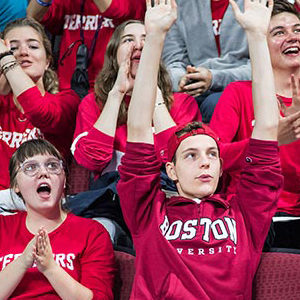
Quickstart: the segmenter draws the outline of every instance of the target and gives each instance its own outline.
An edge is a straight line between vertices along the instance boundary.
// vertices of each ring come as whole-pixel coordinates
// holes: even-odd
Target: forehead
[[[180,144],[177,150],[178,153],[182,152],[190,148],[196,149],[200,151],[204,150],[204,151],[210,148],[217,148],[217,144],[215,140],[211,137],[207,135],[201,134],[198,135],[190,136],[183,140]]]
[[[145,28],[143,24],[135,23],[130,23],[132,24],[128,24],[124,29],[124,31],[122,35],[122,36],[129,35],[136,35],[140,36],[141,35],[145,35]]]
[[[30,26],[22,26],[20,27],[16,27],[7,32],[5,39],[12,40],[25,40],[32,39],[36,40],[41,41],[41,37],[39,33],[33,28]]]
[[[37,161],[41,162],[46,161],[53,158],[57,159],[57,157],[52,155],[53,154],[44,153],[46,154],[37,154],[30,157],[27,157],[24,162],[31,161]]]
[[[283,12],[272,17],[270,21],[269,30],[270,32],[274,27],[279,26],[286,27],[290,27],[295,25],[300,24],[299,18],[295,15],[291,13],[285,12]]]

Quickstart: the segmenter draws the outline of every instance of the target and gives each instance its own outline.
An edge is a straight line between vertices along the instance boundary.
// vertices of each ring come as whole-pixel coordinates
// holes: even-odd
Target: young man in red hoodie
[[[245,0],[245,12],[241,13],[235,2],[231,1],[237,19],[246,32],[249,44],[254,82],[254,106],[256,121],[245,159],[246,163],[241,178],[237,194],[227,197],[215,193],[222,171],[222,161],[219,155],[219,142],[217,136],[206,126],[201,123],[195,123],[175,129],[174,135],[169,140],[169,161],[166,166],[168,175],[176,184],[179,195],[167,198],[160,188],[160,162],[156,155],[153,143],[152,124],[152,116],[154,109],[159,109],[160,105],[155,106],[158,65],[166,33],[176,18],[176,7],[175,0],[160,1],[156,0],[151,7],[151,1],[147,0],[147,9],[145,24],[147,33],[134,88],[128,114],[128,134],[126,151],[119,169],[121,178],[118,188],[125,220],[132,234],[136,252],[136,274],[131,299],[251,299],[252,281],[258,265],[263,244],[275,210],[282,182],[280,171],[277,140],[278,110],[266,37],[273,1],[261,0]]]

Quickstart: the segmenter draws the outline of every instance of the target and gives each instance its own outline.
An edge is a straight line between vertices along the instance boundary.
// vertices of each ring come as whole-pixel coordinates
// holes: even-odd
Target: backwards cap
[[[172,161],[177,149],[181,143],[182,141],[191,136],[203,134],[201,135],[207,135],[214,139],[217,145],[219,151],[220,151],[219,142],[219,138],[211,128],[201,122],[192,122],[184,125],[178,126],[172,135],[169,139],[168,144],[168,161]],[[189,129],[188,128],[190,124],[191,129],[186,132],[180,132],[185,128]]]

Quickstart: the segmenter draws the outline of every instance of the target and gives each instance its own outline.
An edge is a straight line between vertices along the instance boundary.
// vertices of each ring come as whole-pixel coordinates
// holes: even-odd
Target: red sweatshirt
[[[239,184],[236,195],[231,195],[225,198],[221,194],[201,199],[200,205],[193,200],[177,196],[168,199],[160,189],[160,162],[157,158],[153,145],[138,143],[128,143],[119,171],[121,178],[117,187],[124,218],[132,235],[136,251],[136,272],[131,299],[161,299],[216,300],[251,299],[252,281],[258,265],[265,238],[269,229],[271,219],[276,209],[277,201],[282,183],[278,153],[277,142],[251,140],[249,144],[245,166]]]
[[[107,232],[101,224],[95,221],[78,217],[69,213],[65,221],[56,229],[49,234],[52,249],[55,261],[71,276],[92,291],[94,295],[93,299],[106,300],[113,299],[112,289],[113,285],[114,269],[114,255],[110,238]],[[34,237],[28,230],[25,223],[26,219],[26,212],[19,212],[18,214],[7,216],[0,216],[0,272],[8,264],[15,259],[20,256],[29,242]],[[38,269],[34,264],[33,267],[28,269],[23,278],[9,299],[61,299],[54,290],[50,283]]]
[[[250,137],[254,126],[254,115],[252,99],[252,83],[249,81],[231,83],[224,91],[216,107],[211,121],[210,126],[220,137],[222,142],[240,141]],[[278,206],[278,211],[285,212],[300,217],[300,140],[287,145],[280,146],[280,157],[282,169],[284,177],[284,187],[279,199]],[[232,180],[227,192],[234,192],[238,178],[240,172],[230,173]],[[292,98],[286,98],[280,97],[286,106],[291,106]]]
[[[76,123],[76,127],[74,135],[74,141],[71,150],[77,162],[86,168],[96,172],[98,175],[104,172],[117,170],[117,166],[119,165],[121,156],[124,154],[125,150],[127,135],[127,125],[125,124],[117,127],[115,137],[109,136],[94,128],[93,125],[101,114],[101,110],[96,102],[94,92],[84,98],[79,106]],[[201,120],[201,117],[198,106],[194,98],[186,94],[180,93],[175,93],[173,105],[170,110],[170,114],[176,124],[181,125],[193,121]],[[168,138],[172,132],[172,128],[155,135],[155,143],[158,154],[165,160],[167,156],[166,149]],[[130,100],[130,96],[123,100],[128,104]]]
[[[102,22],[95,45],[95,49],[89,65],[88,72],[91,91],[94,85],[95,77],[102,68],[107,44],[114,30],[119,24],[128,19],[138,19],[143,20],[145,15],[145,1],[141,0],[113,0],[109,8],[101,15],[93,0],[85,0],[83,15],[81,24],[81,0],[54,0],[41,23],[53,34],[58,34],[62,35],[60,49],[59,60],[67,51],[68,54],[62,63],[58,63],[58,73],[60,85],[60,89],[70,88],[71,78],[76,65],[76,55],[77,49],[80,43],[77,42],[73,49],[68,52],[68,48],[72,43],[80,40],[80,27],[82,27],[84,34],[84,42],[90,50],[92,41],[99,23]]]
[[[12,93],[6,96],[0,96],[0,150],[1,154],[0,183],[0,190],[9,188],[9,178],[8,167],[10,158],[20,144],[29,139],[43,137],[55,145],[62,154],[66,157],[70,152],[70,147],[74,130],[77,110],[80,99],[73,91],[68,90],[54,95],[46,92],[44,96],[41,95],[37,87],[33,87],[19,95],[18,100],[24,110],[24,114],[17,109],[14,103]]]

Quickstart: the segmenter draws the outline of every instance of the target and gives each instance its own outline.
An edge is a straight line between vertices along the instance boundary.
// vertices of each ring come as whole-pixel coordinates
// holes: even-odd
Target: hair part
[[[27,17],[23,18],[20,18],[10,22],[7,24],[2,33],[2,38],[4,39],[8,32],[16,28],[21,27],[25,27],[27,26],[33,28],[40,36],[46,53],[46,57],[49,63],[49,67],[44,73],[43,78],[43,82],[45,90],[52,94],[55,94],[59,92],[59,85],[58,78],[56,72],[52,69],[54,61],[53,60],[52,50],[52,46],[50,41],[46,34],[43,26],[38,22],[32,18]]]
[[[139,24],[144,25],[143,21],[137,20],[127,20],[119,25],[115,30],[107,46],[105,55],[104,60],[103,68],[96,77],[94,91],[95,89],[96,102],[100,108],[104,107],[108,97],[109,92],[111,91],[115,83],[119,70],[119,66],[117,60],[117,53],[121,40],[123,34],[126,26],[132,24]],[[160,63],[158,77],[158,87],[161,89],[162,95],[168,109],[170,109],[173,102],[172,87],[171,81],[169,75],[165,66],[161,61]],[[127,107],[124,101],[122,101],[119,111],[118,120],[118,125],[125,124],[127,121]]]

